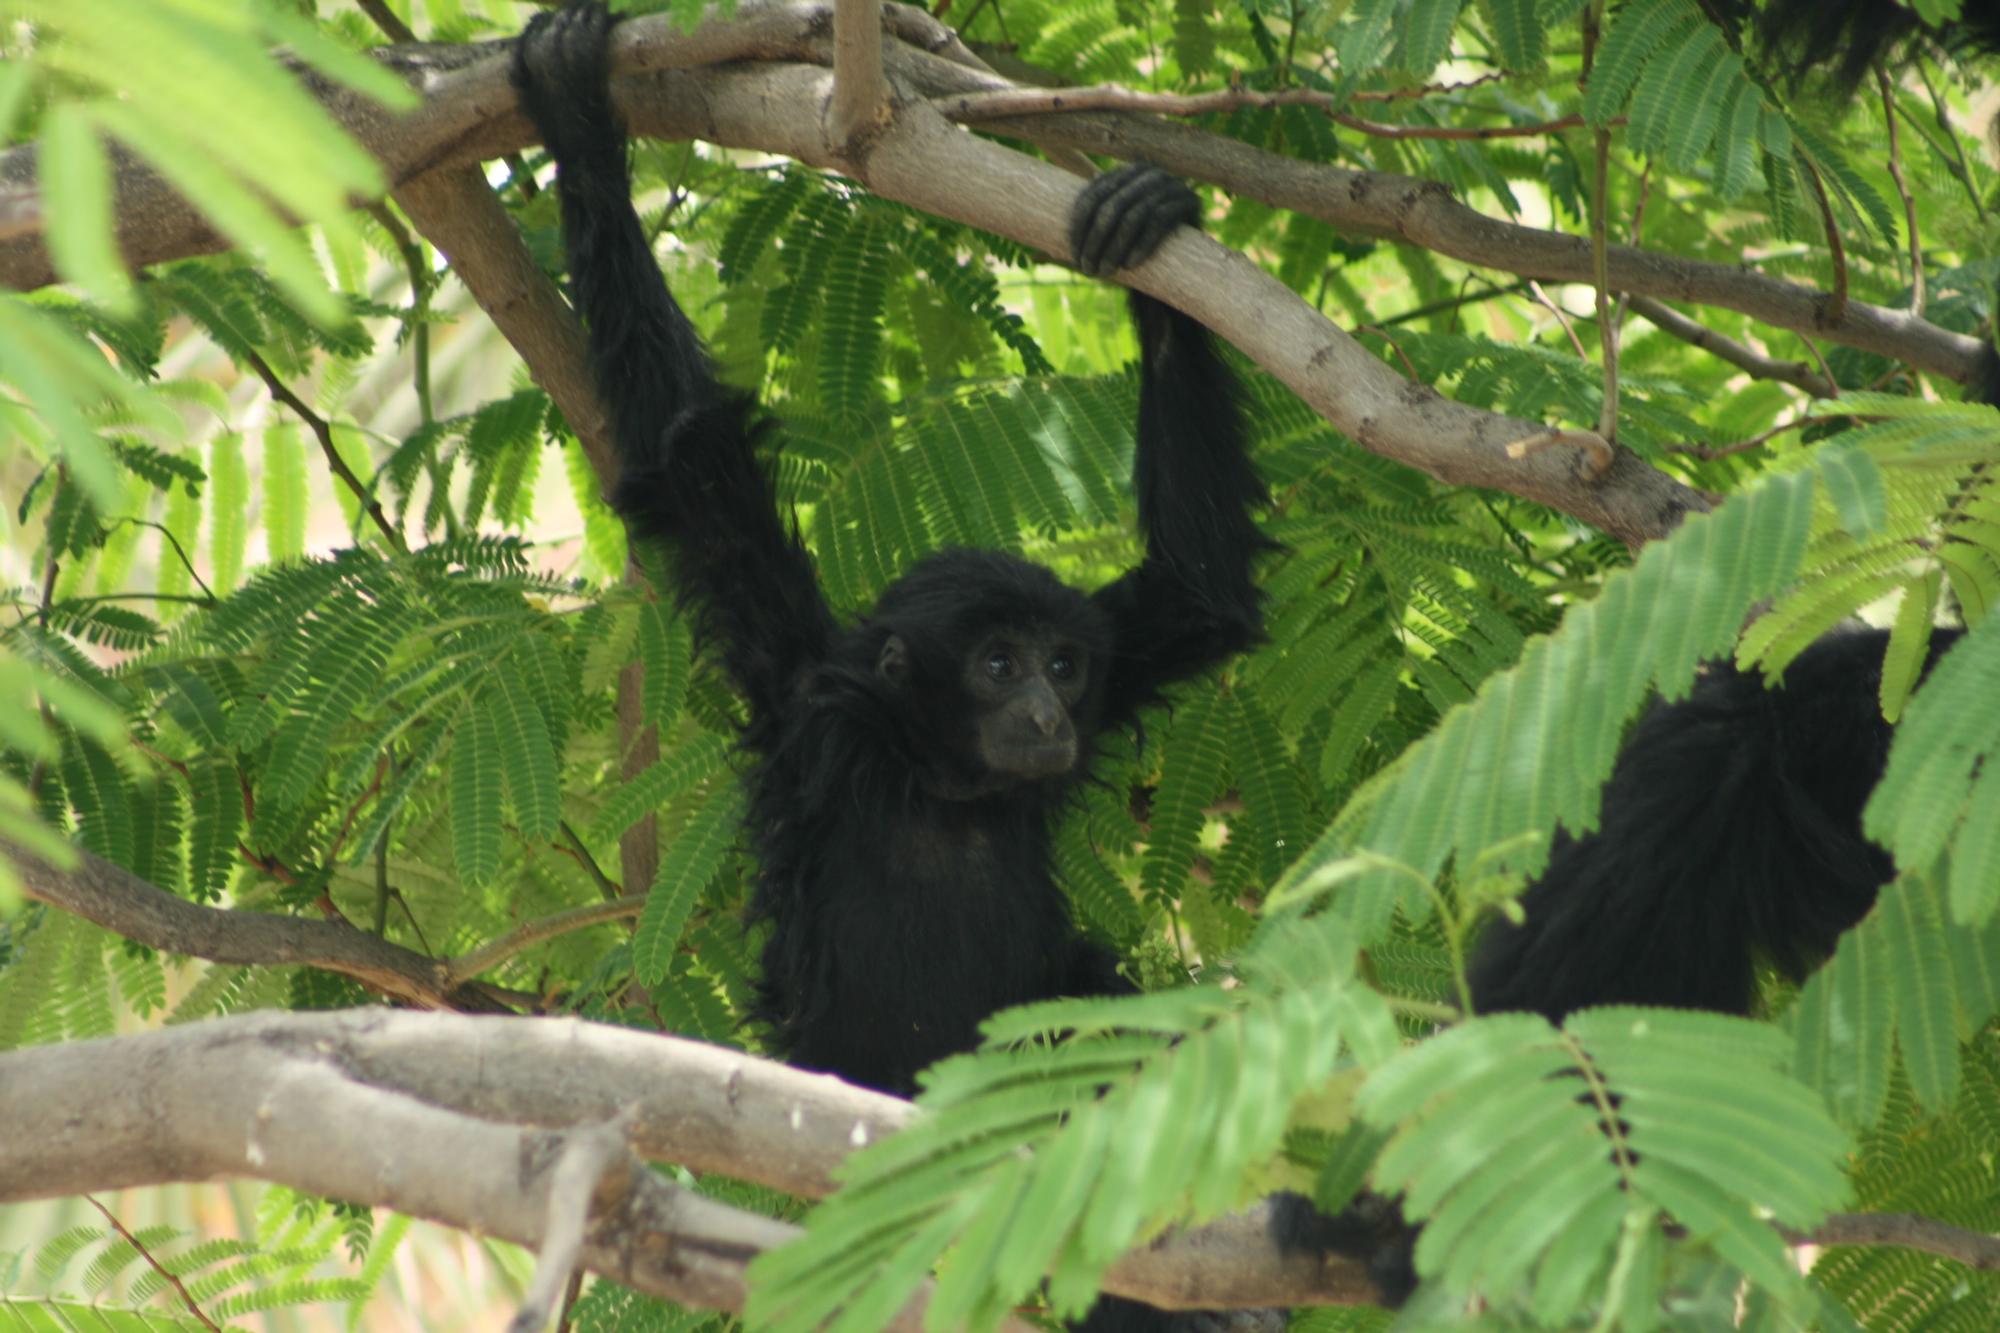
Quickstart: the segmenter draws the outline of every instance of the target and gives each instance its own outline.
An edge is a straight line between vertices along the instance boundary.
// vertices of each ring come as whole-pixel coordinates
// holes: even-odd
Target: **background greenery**
[[[1832,348],[1823,363],[1869,426],[1806,423],[1804,398],[1633,321],[1623,347],[1618,440],[1726,505],[1639,556],[1520,499],[1448,488],[1361,451],[1265,378],[1251,376],[1257,464],[1272,486],[1269,642],[1148,719],[1062,826],[1057,858],[1083,924],[1127,953],[1143,999],[1043,1006],[995,1022],[1007,1050],[947,1064],[925,1094],[939,1114],[859,1159],[804,1241],[764,1262],[752,1316],[775,1327],[874,1327],[943,1256],[938,1318],[991,1321],[1049,1276],[1052,1306],[1080,1308],[1103,1264],[1167,1217],[1206,1217],[1284,1182],[1338,1206],[1368,1173],[1425,1217],[1423,1322],[1482,1292],[1487,1326],[1993,1328],[2000,1282],[1906,1249],[1832,1249],[1803,1277],[1771,1221],[1808,1229],[1831,1208],[1914,1211],[1982,1232],[2000,1226],[2000,947],[1999,633],[1979,632],[2000,591],[1999,415],[1877,357]],[[746,882],[730,736],[739,707],[670,607],[622,578],[625,540],[567,426],[392,207],[347,211],[381,180],[260,53],[280,42],[334,79],[394,91],[356,49],[385,40],[366,14],[338,5],[96,0],[66,7],[0,3],[0,129],[42,146],[52,249],[71,286],[0,301],[0,476],[10,540],[0,556],[0,833],[48,847],[51,829],[189,899],[278,912],[334,912],[432,955],[459,955],[562,909],[644,892],[638,915],[538,940],[485,973],[521,1004],[737,1043],[756,942],[738,924]],[[1131,345],[1119,292],[782,159],[646,142],[633,155],[640,207],[671,281],[735,383],[758,384],[789,426],[773,464],[839,610],[858,610],[915,557],[944,543],[1008,547],[1091,586],[1130,562]],[[1585,82],[1576,0],[1004,1],[943,15],[1048,78],[1156,90],[1307,87],[1339,95],[1377,125],[1505,129],[1580,113],[1612,131],[1604,226],[1651,249],[1832,285],[1816,187],[1834,208],[1855,298],[1906,305],[1912,278],[1881,101],[1794,98],[1764,83],[1689,0],[1638,0],[1612,13]],[[1732,653],[1774,668],[1854,611],[1895,626],[1885,707],[1910,714],[1868,824],[1907,873],[1829,967],[1796,993],[1772,987],[1769,1022],[1603,1010],[1557,1028],[1520,1016],[1459,1021],[1460,959],[1476,915],[1535,871],[1557,822],[1587,827],[1624,723],[1653,690],[1684,691],[1701,659]],[[1210,225],[1410,375],[1465,403],[1588,429],[1601,412],[1589,291],[1547,292],[1407,246],[1352,242],[1318,221],[1218,197]],[[243,1009],[370,1003],[358,986],[313,970],[188,965],[21,898],[0,862],[0,1045],[41,1044]],[[1591,125],[1477,139],[1383,137],[1293,105],[1201,116],[1203,126],[1300,159],[1425,176],[1491,214],[1577,232],[1590,225]],[[1928,63],[1892,87],[1931,320],[1970,333],[1990,330],[2000,194],[1978,137],[1992,91]],[[219,1323],[274,1305],[367,1300],[406,1229],[272,1191],[242,1242],[148,1234]],[[0,1252],[0,1309],[53,1327],[76,1302],[135,1327],[191,1326],[133,1246],[92,1223]],[[111,205],[101,132],[118,136],[196,198],[243,251],[126,276],[103,239]],[[559,268],[555,211],[534,153],[491,174],[545,268]],[[529,5],[391,3],[428,40],[514,33]],[[687,1328],[698,1320],[596,1283],[573,1314],[577,1327]],[[636,662],[661,757],[622,779],[615,680]],[[654,812],[661,855],[652,884],[618,884],[620,836]],[[1784,358],[1815,357],[1795,337],[1710,309],[1702,323]],[[1961,620],[1975,629],[1910,700],[1930,625]],[[1371,1328],[1378,1312],[1317,1311],[1296,1327]],[[1601,1138],[1612,1096],[1637,1160]],[[716,1180],[732,1202],[790,1207]]]

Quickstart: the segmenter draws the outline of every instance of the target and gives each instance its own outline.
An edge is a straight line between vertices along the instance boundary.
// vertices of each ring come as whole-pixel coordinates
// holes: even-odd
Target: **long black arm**
[[[1599,1004],[1633,1003],[1745,1013],[1752,1005],[1755,963],[1760,957],[1799,978],[1833,949],[1838,935],[1864,917],[1893,871],[1889,857],[1862,834],[1861,810],[1884,768],[1891,735],[1877,701],[1886,632],[1859,630],[1828,635],[1796,658],[1777,687],[1727,666],[1712,667],[1686,700],[1656,705],[1635,727],[1604,790],[1600,827],[1584,838],[1560,840],[1542,877],[1522,896],[1523,924],[1495,923],[1486,932],[1470,968],[1474,1002],[1481,1011],[1530,1010],[1557,1021],[1573,1010]],[[1956,632],[1938,632],[1932,655],[1957,638]]]
[[[1115,626],[1116,650],[1107,685],[1106,720],[1125,721],[1169,684],[1195,675],[1261,640],[1260,595],[1250,576],[1253,558],[1271,546],[1251,516],[1269,497],[1246,452],[1238,383],[1202,324],[1144,293],[1133,293],[1131,303],[1141,345],[1141,382],[1133,481],[1146,551],[1141,564],[1095,594]],[[1185,185],[1158,169],[1141,164],[1111,172],[1086,186],[1072,214],[1071,241],[1078,263],[1086,272],[1104,273],[1143,262],[1178,225],[1199,225],[1198,201]]]
[[[770,719],[783,709],[800,671],[822,658],[834,626],[797,533],[782,522],[753,446],[760,427],[752,400],[719,384],[700,338],[664,283],[631,203],[626,134],[609,93],[608,40],[614,20],[597,3],[536,15],[517,45],[512,81],[556,164],[572,296],[586,324],[596,385],[612,415],[621,473],[612,501],[640,538],[667,542],[676,555],[675,576],[706,641],[714,644],[758,718]]]

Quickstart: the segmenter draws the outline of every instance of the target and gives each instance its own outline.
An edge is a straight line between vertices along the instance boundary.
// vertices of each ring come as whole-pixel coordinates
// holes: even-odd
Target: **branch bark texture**
[[[832,1191],[838,1162],[920,1114],[909,1103],[719,1047],[577,1021],[362,1010],[337,1013],[243,1015],[141,1035],[0,1053],[0,1203],[167,1182],[252,1177],[417,1215],[539,1248],[546,1238],[560,1163],[615,1123],[637,1154],[817,1198]],[[705,1308],[740,1308],[743,1264],[755,1253],[792,1236],[795,1228],[725,1207],[638,1170],[597,1182],[596,1203],[579,1252],[583,1265],[661,1297]],[[1277,1253],[1261,1207],[1192,1232],[1174,1233],[1120,1260],[1105,1277],[1106,1290],[1171,1307],[1357,1303],[1374,1292],[1357,1264]]]

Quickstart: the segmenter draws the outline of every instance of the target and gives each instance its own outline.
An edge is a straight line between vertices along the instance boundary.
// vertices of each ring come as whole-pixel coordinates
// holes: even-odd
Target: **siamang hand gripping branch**
[[[950,550],[922,559],[853,624],[840,625],[822,598],[796,529],[780,518],[755,446],[768,429],[750,398],[720,384],[696,332],[665,286],[631,204],[624,131],[608,94],[608,15],[594,3],[536,17],[517,47],[514,83],[555,162],[573,297],[587,326],[596,383],[611,413],[622,472],[613,499],[635,534],[669,546],[680,598],[747,702],[748,826],[759,867],[750,913],[773,926],[763,957],[757,1014],[788,1061],[901,1095],[913,1091],[919,1069],[976,1044],[978,1022],[1000,1008],[1033,1000],[1128,990],[1109,952],[1079,933],[1051,867],[1051,823],[1088,769],[1101,732],[1129,724],[1143,704],[1261,639],[1252,557],[1267,546],[1251,516],[1267,495],[1245,452],[1234,378],[1197,322],[1144,295],[1132,295],[1142,352],[1134,483],[1145,546],[1139,566],[1089,595],[1066,586],[1046,569],[998,551]],[[1070,221],[1077,264],[1100,275],[1143,262],[1178,227],[1198,223],[1196,196],[1167,175],[1143,165],[1114,172],[1087,186]]]

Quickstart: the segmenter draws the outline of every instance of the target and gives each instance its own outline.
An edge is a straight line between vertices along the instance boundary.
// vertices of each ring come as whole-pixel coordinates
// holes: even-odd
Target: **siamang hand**
[[[597,0],[588,0],[534,16],[517,41],[510,75],[524,113],[536,124],[550,153],[560,160],[580,159],[615,147],[622,162],[624,133],[609,93],[609,37],[618,20]]]
[[[1073,206],[1068,236],[1078,268],[1088,275],[1100,276],[1145,262],[1175,228],[1184,225],[1200,228],[1200,200],[1186,184],[1157,166],[1137,162],[1100,176],[1086,185]]]

